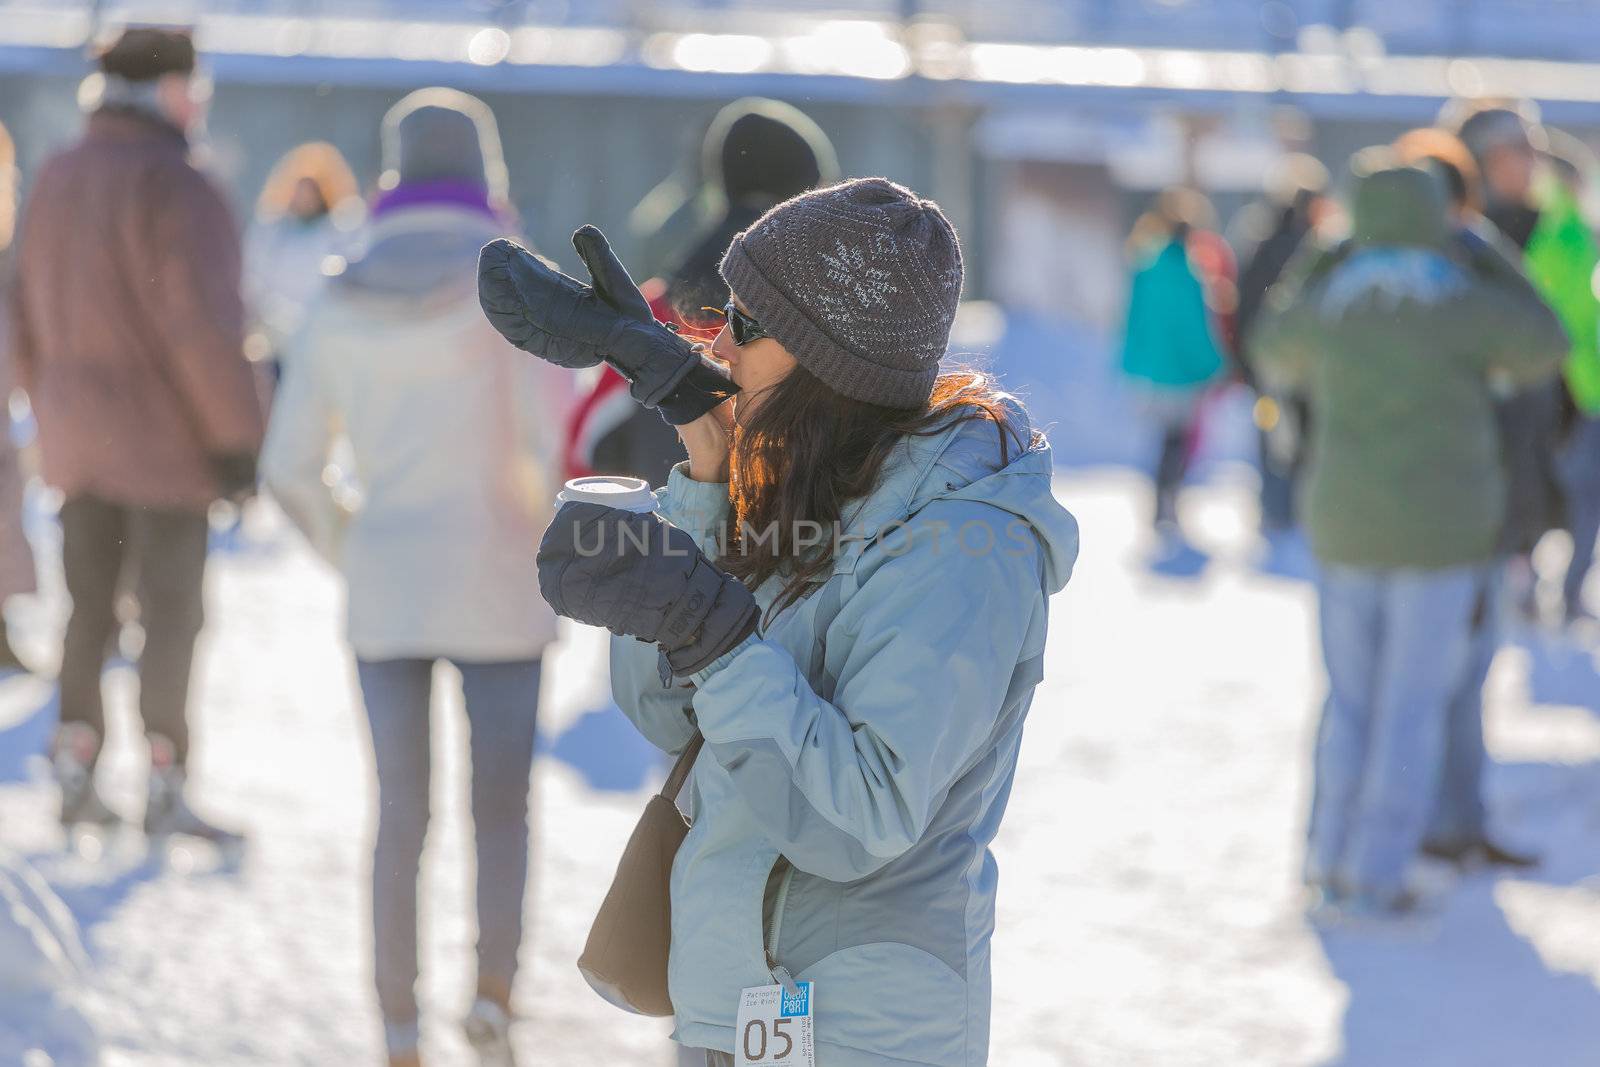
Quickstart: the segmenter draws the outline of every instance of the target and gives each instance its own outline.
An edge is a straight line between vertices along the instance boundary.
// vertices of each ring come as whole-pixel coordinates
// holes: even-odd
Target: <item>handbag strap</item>
[[[697,730],[693,737],[678,758],[660,791],[660,795],[670,801],[675,801],[691,770],[704,742],[703,735]]]

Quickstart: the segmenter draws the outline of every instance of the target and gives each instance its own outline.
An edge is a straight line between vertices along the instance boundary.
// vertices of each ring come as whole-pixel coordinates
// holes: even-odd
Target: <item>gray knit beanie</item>
[[[454,89],[435,87],[414,91],[392,106],[383,119],[381,130],[384,172],[379,185],[386,190],[402,184],[458,180],[487,190],[493,198],[505,198],[508,183],[497,127],[492,111],[483,101]]]
[[[775,206],[734,239],[721,264],[721,275],[755,318],[792,356],[836,392],[859,400],[896,408],[918,408],[929,400],[944,355],[964,279],[957,233],[936,204],[887,179],[866,177],[807,192]]]

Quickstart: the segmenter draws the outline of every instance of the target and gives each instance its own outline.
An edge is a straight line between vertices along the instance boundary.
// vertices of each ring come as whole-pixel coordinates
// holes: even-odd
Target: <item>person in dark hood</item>
[[[727,288],[718,271],[722,258],[734,237],[774,205],[837,178],[839,169],[831,142],[814,121],[790,105],[770,99],[745,98],[725,106],[712,121],[703,140],[699,169],[709,185],[694,196],[696,202],[711,201],[719,212],[660,279],[653,279],[640,287],[651,299],[658,318],[714,333],[722,326],[720,318],[703,309],[723,307]],[[611,474],[642,477],[653,486],[665,485],[671,468],[686,456],[675,432],[654,413],[626,400],[626,384],[614,370],[604,370],[569,430],[568,475]]]
[[[820,185],[830,184],[838,177],[838,166],[831,143],[815,122],[794,107],[774,100],[748,97],[723,107],[709,127],[702,148],[702,169],[719,185],[724,212],[668,273],[668,299],[681,316],[691,320],[704,318],[701,307],[720,307],[725,299],[725,285],[717,270],[734,236],[747,228],[768,209],[785,200]]]

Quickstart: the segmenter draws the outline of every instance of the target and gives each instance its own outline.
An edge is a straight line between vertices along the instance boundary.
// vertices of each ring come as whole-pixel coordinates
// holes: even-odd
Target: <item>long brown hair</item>
[[[987,373],[967,368],[940,375],[928,403],[917,409],[888,408],[844,397],[799,365],[764,397],[747,423],[735,425],[730,460],[731,529],[724,531],[718,565],[753,588],[780,572],[786,580],[768,615],[775,615],[802,598],[809,581],[832,567],[836,545],[833,533],[840,528],[847,503],[871,493],[894,446],[905,436],[931,436],[959,423],[983,420],[993,422],[999,439],[1002,467],[1010,462],[1012,444],[1025,449],[1039,436],[1025,442],[1004,407],[1006,396]],[[797,529],[814,522],[827,533],[820,548],[798,544]]]

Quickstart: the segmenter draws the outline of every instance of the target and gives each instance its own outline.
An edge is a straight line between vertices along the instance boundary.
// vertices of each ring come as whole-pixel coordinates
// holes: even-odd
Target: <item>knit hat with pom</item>
[[[887,179],[866,177],[807,192],[775,206],[734,239],[720,266],[725,281],[763,328],[824,383],[845,396],[888,407],[917,409],[929,400],[948,341],[963,282],[962,258],[955,230],[936,204]]]

